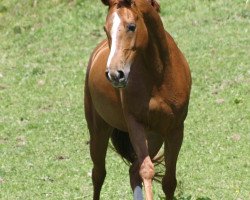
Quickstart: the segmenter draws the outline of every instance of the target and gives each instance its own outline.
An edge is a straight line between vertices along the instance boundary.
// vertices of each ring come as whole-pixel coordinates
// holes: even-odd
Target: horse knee
[[[173,199],[175,190],[177,185],[177,181],[175,177],[168,177],[165,175],[162,180],[162,188],[166,196],[166,198],[167,200],[171,200]]]
[[[95,167],[92,169],[92,178],[93,184],[97,187],[101,187],[103,183],[106,176],[106,172],[105,168],[101,168]]]
[[[154,170],[154,166],[149,156],[147,156],[143,161],[140,167],[139,173],[141,177],[144,180],[142,181],[147,180],[152,180],[154,176],[155,172]]]

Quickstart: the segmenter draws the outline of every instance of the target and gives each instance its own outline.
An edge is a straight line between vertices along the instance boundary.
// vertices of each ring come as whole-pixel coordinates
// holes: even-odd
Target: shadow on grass
[[[185,196],[175,197],[174,200],[193,200],[195,199],[191,197],[193,196],[190,195],[189,196]],[[213,200],[211,198],[207,197],[199,197],[194,200],[196,200]]]
[[[188,196],[182,196],[174,197],[174,200],[193,200],[195,199],[191,197],[193,196],[190,195]],[[197,200],[213,200],[211,198],[207,197],[199,197],[194,200]],[[160,197],[160,200],[165,200],[165,197]]]

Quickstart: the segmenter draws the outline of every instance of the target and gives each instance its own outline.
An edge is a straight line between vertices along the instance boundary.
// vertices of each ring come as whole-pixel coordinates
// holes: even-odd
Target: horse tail
[[[124,160],[127,164],[133,163],[136,159],[136,155],[131,142],[129,138],[129,134],[120,130],[116,129],[114,129],[111,135],[111,140],[114,148],[113,148]]]
[[[129,134],[120,130],[116,129],[114,129],[111,135],[111,140],[113,145],[112,149],[114,150],[122,157],[126,164],[130,165],[132,163],[136,160],[136,154],[134,150],[131,142],[129,138]],[[163,178],[165,166],[164,159],[164,154],[161,150],[155,157],[152,161],[155,165],[155,166],[159,166],[159,171],[158,169],[155,173],[154,180],[158,182],[162,182],[161,181],[162,176]]]

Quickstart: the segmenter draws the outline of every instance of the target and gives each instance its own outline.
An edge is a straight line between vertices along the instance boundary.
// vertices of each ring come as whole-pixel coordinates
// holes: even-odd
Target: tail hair
[[[127,164],[133,163],[136,159],[136,155],[132,145],[130,141],[128,133],[126,132],[121,131],[117,129],[114,129],[112,134],[111,136],[111,140],[114,147],[113,149],[122,157]]]

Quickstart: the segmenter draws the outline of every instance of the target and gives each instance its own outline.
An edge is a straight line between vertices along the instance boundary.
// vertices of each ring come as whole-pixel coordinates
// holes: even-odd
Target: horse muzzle
[[[127,83],[126,73],[125,75],[124,71],[120,70],[108,70],[104,73],[106,74],[106,78],[110,81],[113,87],[118,88],[122,88],[126,87]]]

